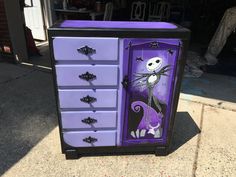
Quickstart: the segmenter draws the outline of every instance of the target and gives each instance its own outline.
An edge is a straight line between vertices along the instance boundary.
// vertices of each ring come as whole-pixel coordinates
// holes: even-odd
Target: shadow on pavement
[[[56,127],[57,123],[55,99],[54,97],[52,75],[49,73],[45,73],[40,71],[36,71],[29,72],[16,79],[10,78],[9,82],[4,82],[0,84],[0,154],[0,176],[3,174],[22,158],[41,140],[47,135]],[[25,74],[28,71],[25,69]]]
[[[209,98],[225,101],[236,103],[236,77],[212,74],[204,74],[199,78],[184,78],[182,82],[181,91],[182,93],[199,96]]]
[[[171,142],[170,153],[174,152],[175,151],[195,136],[200,133],[200,129],[199,128],[188,112],[177,112],[174,126],[173,130],[173,134]]]
[[[49,48],[48,43],[44,43],[41,45],[36,47],[39,49],[40,53],[40,55],[30,56],[30,59],[25,63],[30,63],[30,64],[42,66],[47,67],[51,67],[51,62]]]

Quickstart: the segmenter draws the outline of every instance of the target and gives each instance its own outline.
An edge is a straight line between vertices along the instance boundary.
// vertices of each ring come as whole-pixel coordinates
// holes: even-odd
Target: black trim
[[[151,146],[130,146],[118,147],[114,146],[110,147],[93,147],[81,148],[77,148],[65,150],[66,159],[74,159],[78,158],[82,156],[93,156],[112,155],[123,155],[148,154],[154,154],[158,156],[164,156],[168,155],[168,147],[162,146],[153,145]]]
[[[56,74],[55,67],[56,62],[54,58],[53,45],[53,39],[50,33],[48,31],[49,46],[51,62],[52,71],[53,75],[54,87],[55,98],[56,102],[57,112],[58,119],[59,131],[60,136],[61,148],[62,153],[65,153],[65,145],[63,139],[62,129],[61,116],[59,104],[59,101],[58,90],[56,78],[57,78]]]
[[[51,33],[51,35],[55,37],[58,36],[67,36],[74,37],[72,36],[89,37],[109,37],[128,38],[173,38],[188,39],[190,36],[190,31],[188,30],[179,30],[173,31],[175,30],[165,31],[166,30],[151,31],[145,30],[141,31],[137,31],[129,30],[131,31],[125,30],[126,31],[112,30],[92,30],[90,29],[86,30],[80,29],[82,30],[68,29],[53,29],[55,30],[49,29],[49,33]]]
[[[175,86],[175,90],[173,95],[174,95],[173,101],[173,105],[170,119],[168,133],[167,142],[167,146],[170,146],[170,142],[173,135],[172,130],[173,130],[174,122],[177,110],[179,98],[181,86],[183,76],[184,72],[184,68],[186,63],[186,59],[187,51],[189,43],[189,40],[182,40],[181,52],[181,56],[179,56],[179,60],[177,69],[176,74],[178,79]]]

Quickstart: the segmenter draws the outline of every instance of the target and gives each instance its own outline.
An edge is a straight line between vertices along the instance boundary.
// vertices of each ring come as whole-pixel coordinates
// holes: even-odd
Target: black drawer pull
[[[98,122],[97,121],[97,120],[90,117],[86,118],[82,120],[81,121],[86,124],[90,125]]]
[[[93,74],[88,72],[88,70],[86,73],[79,75],[79,78],[84,80],[88,81],[96,79],[96,75]]]
[[[93,143],[97,141],[97,139],[90,136],[88,137],[83,139],[84,142],[89,143]]]
[[[76,50],[78,51],[78,52],[83,54],[86,55],[90,55],[96,53],[96,50],[92,48],[91,48],[86,45],[87,46],[82,47]]]
[[[97,99],[88,95],[87,96],[80,99],[80,101],[85,102],[83,103],[88,103],[89,104],[97,101]]]

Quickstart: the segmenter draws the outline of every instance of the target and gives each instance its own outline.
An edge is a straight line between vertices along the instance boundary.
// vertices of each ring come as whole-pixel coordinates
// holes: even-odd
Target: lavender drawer
[[[75,60],[84,61],[93,60],[110,61],[114,61],[118,60],[118,38],[98,38],[92,37],[94,38],[88,37],[55,37],[53,41],[53,48],[55,60]]]
[[[88,65],[82,65],[84,66],[78,65],[57,65],[56,68],[57,82],[59,86],[116,86],[118,83],[118,66],[110,65],[94,65],[96,66]]]
[[[63,136],[65,143],[71,146],[76,147],[84,147],[101,146],[115,146],[116,144],[116,131],[99,131],[95,132],[89,131],[83,131],[81,132],[67,132],[63,133]]]
[[[59,97],[60,107],[63,108],[116,108],[117,104],[117,90],[113,89],[99,89],[93,90],[87,89],[73,90],[75,89],[67,90],[63,90],[59,89]]]
[[[85,111],[83,112],[62,112],[61,115],[62,124],[62,128],[66,129],[81,128],[116,128],[116,126],[117,112],[113,111],[106,111],[108,112],[102,111],[98,111],[94,112],[90,111]]]

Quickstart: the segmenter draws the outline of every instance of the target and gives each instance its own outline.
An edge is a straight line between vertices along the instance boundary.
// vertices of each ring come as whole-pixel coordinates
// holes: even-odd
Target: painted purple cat
[[[147,134],[151,134],[155,135],[155,133],[160,126],[161,126],[162,122],[162,115],[161,113],[157,113],[153,108],[149,106],[145,103],[141,101],[136,101],[131,104],[131,106],[132,110],[137,113],[140,112],[142,106],[143,110],[143,116],[137,128],[139,130],[148,130]]]

